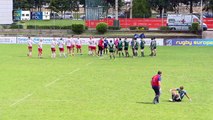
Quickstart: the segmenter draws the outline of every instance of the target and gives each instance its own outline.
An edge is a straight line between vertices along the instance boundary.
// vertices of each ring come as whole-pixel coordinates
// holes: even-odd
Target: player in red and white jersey
[[[28,42],[27,40],[28,46],[28,51],[29,51],[27,55],[27,56],[32,57],[32,50],[33,42],[31,38],[29,36],[28,38]]]
[[[65,58],[66,56],[64,52],[64,46],[65,44],[62,38],[61,37],[58,43],[58,45],[60,53],[59,54],[61,58],[62,54],[63,54]]]
[[[80,51],[80,55],[82,55],[82,48],[81,50],[82,46],[82,41],[80,39],[80,35],[76,40],[75,42],[77,50],[77,55]]]
[[[69,36],[66,41],[67,51],[67,55],[71,55],[71,46],[72,44],[70,36]]]
[[[73,57],[74,55],[75,42],[74,35],[72,35],[71,40],[71,53]]]
[[[96,47],[97,43],[95,39],[90,40],[92,41],[92,43],[91,48],[93,56],[95,56],[97,54],[96,49]]]
[[[52,58],[56,58],[56,46],[57,44],[55,39],[54,37],[51,43],[51,49],[52,55],[51,56]]]
[[[38,45],[38,57],[41,58],[42,58],[42,50],[43,44],[42,39],[40,39]]]
[[[88,42],[88,55],[92,55],[92,48],[91,50],[92,46],[92,41],[93,37],[91,36]]]

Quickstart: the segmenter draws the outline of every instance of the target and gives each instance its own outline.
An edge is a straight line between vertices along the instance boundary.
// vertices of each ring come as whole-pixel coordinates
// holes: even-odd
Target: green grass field
[[[37,59],[37,53],[36,46],[33,47],[33,58],[26,57],[27,49],[26,45],[0,45],[0,76],[0,119],[3,120],[158,120],[213,120],[213,97],[212,93],[213,89],[213,53],[212,55],[213,47],[158,47],[158,52],[157,57],[148,57],[149,50],[146,46],[146,58],[116,58],[116,60],[110,60],[106,54],[103,58],[88,56],[86,46],[84,49],[84,55],[72,57],[52,59],[50,57],[50,46],[44,46],[44,59]],[[163,70],[162,81],[162,94],[160,100],[160,104],[154,105],[152,101],[154,97],[154,93],[150,85],[151,78],[159,70]],[[186,98],[180,103],[167,102],[170,97],[169,89],[180,86],[181,85],[185,86],[189,96],[192,98],[192,103]]]

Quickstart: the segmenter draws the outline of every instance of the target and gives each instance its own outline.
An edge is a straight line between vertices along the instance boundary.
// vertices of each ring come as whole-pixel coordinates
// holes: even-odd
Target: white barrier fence
[[[0,44],[27,44],[28,37],[27,39],[27,37],[0,37]],[[43,44],[51,44],[51,42],[53,39],[52,37],[31,37],[31,38],[36,45],[39,41],[41,39],[43,40]],[[159,46],[163,46],[164,44],[164,39],[162,38],[156,38],[157,45]],[[82,45],[88,45],[88,41],[91,39],[87,38],[80,38],[80,39],[82,43]],[[152,38],[146,38],[144,39],[146,43],[145,45],[148,46],[150,45],[151,39]],[[114,38],[107,38],[108,41],[112,40],[113,42]],[[98,41],[101,38],[94,38],[94,40]],[[129,41],[130,41],[133,39],[131,38],[126,39]],[[56,38],[54,39],[59,40],[61,38]],[[61,39],[65,40],[68,38],[63,38]],[[138,38],[137,40],[140,42],[140,41]],[[121,39],[124,40],[124,38]]]
[[[17,41],[16,37],[0,37],[0,44],[16,44],[17,42]]]

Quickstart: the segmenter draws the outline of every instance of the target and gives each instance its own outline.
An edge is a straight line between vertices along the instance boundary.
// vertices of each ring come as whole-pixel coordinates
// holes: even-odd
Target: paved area
[[[202,37],[203,35],[204,40],[205,39],[213,38],[213,31],[207,30],[209,31],[204,31]]]

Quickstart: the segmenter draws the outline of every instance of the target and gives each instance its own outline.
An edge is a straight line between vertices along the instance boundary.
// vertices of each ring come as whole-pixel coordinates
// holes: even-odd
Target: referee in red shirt
[[[101,38],[98,42],[98,53],[101,57],[102,56],[104,47],[104,41],[102,36]]]
[[[155,93],[155,97],[153,101],[154,105],[155,104],[159,103],[160,92],[161,86],[160,88],[161,84],[161,78],[162,72],[160,71],[158,71],[157,75],[153,76],[151,82],[152,89],[153,89]]]

